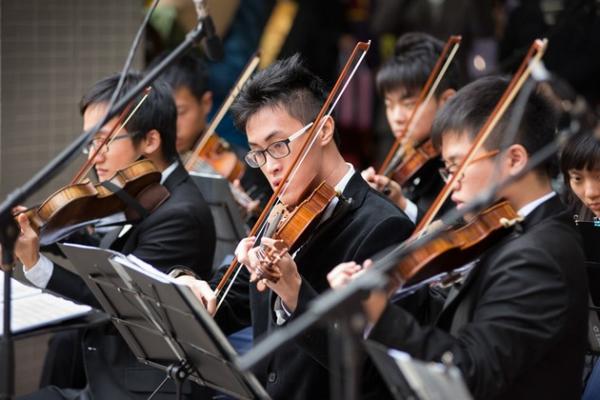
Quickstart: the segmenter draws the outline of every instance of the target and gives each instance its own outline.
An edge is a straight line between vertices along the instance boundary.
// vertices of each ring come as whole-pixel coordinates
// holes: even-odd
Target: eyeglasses
[[[247,153],[244,158],[247,164],[252,168],[258,168],[263,166],[266,162],[266,154],[268,154],[274,159],[280,159],[289,155],[291,151],[288,145],[307,131],[313,124],[312,122],[310,123],[294,133],[286,139],[272,143],[263,150],[252,150]]]
[[[460,163],[455,163],[439,169],[438,171],[444,182],[449,182],[456,171]],[[494,157],[500,153],[500,150],[496,149],[497,150],[491,150],[482,154],[474,158],[470,161],[469,165],[487,158],[490,158]],[[459,180],[463,180],[462,179],[464,175],[463,173],[462,175]]]
[[[83,154],[87,155],[92,154],[94,150],[100,146],[104,140],[104,138],[95,138],[89,142],[84,146],[82,150]],[[130,137],[132,137],[137,133],[133,132],[129,132],[127,133],[121,134],[114,137],[106,143],[106,144],[98,154],[103,154],[109,151],[109,145],[115,141]]]

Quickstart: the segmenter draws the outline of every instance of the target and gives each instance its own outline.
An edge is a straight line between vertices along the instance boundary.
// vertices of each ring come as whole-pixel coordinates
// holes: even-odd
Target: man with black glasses
[[[343,195],[331,201],[307,238],[283,255],[275,265],[282,273],[278,283],[267,282],[268,291],[259,292],[256,285],[249,281],[249,271],[255,272],[258,264],[254,237],[242,239],[236,251],[239,261],[245,265],[221,307],[215,315],[216,320],[224,331],[230,332],[252,324],[255,339],[260,340],[271,332],[304,312],[308,302],[327,288],[326,274],[338,263],[351,260],[364,260],[389,245],[405,240],[414,228],[408,217],[383,196],[371,188],[354,169],[342,158],[337,146],[334,120],[327,116],[311,149],[295,174],[288,189],[280,195],[281,202],[288,207],[295,207],[323,181]],[[260,168],[274,190],[281,184],[284,174],[308,137],[305,133],[318,113],[326,97],[322,82],[302,65],[298,56],[274,64],[251,79],[243,89],[232,109],[238,126],[246,132],[251,150],[245,158],[251,167]],[[253,371],[274,399],[292,399],[325,398],[329,397],[329,375],[323,367],[294,344],[275,352]],[[206,282],[194,280],[190,277],[180,277],[182,281],[188,283],[204,301],[209,311],[214,312],[216,304],[214,293]],[[262,239],[265,244],[272,244],[274,240]],[[218,280],[212,282],[213,288]]]

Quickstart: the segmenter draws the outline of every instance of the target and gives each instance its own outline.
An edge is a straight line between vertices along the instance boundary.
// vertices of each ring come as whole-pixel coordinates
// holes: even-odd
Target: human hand
[[[190,275],[183,275],[176,278],[175,277],[175,281],[181,284],[183,284],[189,287],[197,298],[199,299],[210,315],[215,316],[217,303],[215,294],[206,281],[199,280]]]
[[[361,172],[361,175],[370,186],[376,190],[384,194],[402,210],[406,209],[406,199],[402,193],[402,189],[400,185],[392,179],[385,176],[376,174],[376,173],[373,167],[369,167]]]
[[[25,270],[28,270],[38,262],[40,256],[39,249],[39,237],[31,225],[27,215],[23,212],[28,209],[19,205],[12,210],[19,213],[16,218],[21,232],[15,244],[15,255],[23,265]]]

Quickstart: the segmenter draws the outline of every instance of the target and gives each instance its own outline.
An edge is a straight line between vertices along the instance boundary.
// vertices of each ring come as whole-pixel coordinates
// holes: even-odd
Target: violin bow
[[[227,97],[213,118],[205,132],[198,143],[195,147],[185,165],[186,170],[191,171],[198,160],[210,138],[214,133],[217,127],[239,94],[244,85],[254,72],[260,62],[260,54],[257,50],[244,68],[238,79],[230,91]]]
[[[72,179],[70,185],[76,184],[80,183],[93,167],[95,158],[105,146],[108,146],[135,114],[150,94],[151,88],[150,86],[145,89],[141,98],[132,110],[133,102],[130,102],[121,113],[117,121],[107,136],[103,140],[101,144],[96,148]]]
[[[447,199],[456,182],[462,175],[464,171],[495,127],[531,73],[532,66],[540,60],[544,54],[547,47],[547,39],[536,39],[530,47],[518,70],[513,76],[508,86],[485,123],[481,128],[475,138],[466,156],[459,166],[457,170],[443,188],[432,205],[416,228],[413,236],[417,236],[427,229],[439,211],[442,205]]]
[[[368,42],[358,42],[352,52],[341,72],[335,84],[314,121],[301,129],[310,129],[307,136],[300,150],[296,155],[284,175],[282,180],[282,184],[278,185],[248,236],[254,236],[261,230],[271,210],[282,193],[288,186],[297,169],[308,153],[309,148],[316,139],[322,127],[326,120],[331,114],[355,73],[367,52],[370,46],[370,41]],[[242,267],[239,263],[236,256],[234,258],[216,287],[215,291],[215,295],[218,299],[217,312]],[[235,275],[231,280],[229,286],[222,292],[226,284],[230,279],[235,271]]]
[[[378,174],[381,175],[390,176],[401,159],[404,153],[400,147],[403,144],[409,141],[413,131],[413,121],[418,121],[425,108],[433,96],[457,52],[461,43],[462,37],[458,35],[451,35],[446,43],[417,99],[416,103],[401,133],[395,141],[379,169]]]

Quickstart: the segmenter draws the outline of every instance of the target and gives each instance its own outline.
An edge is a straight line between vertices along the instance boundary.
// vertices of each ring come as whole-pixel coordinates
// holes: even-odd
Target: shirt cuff
[[[35,286],[43,289],[47,287],[49,281],[50,281],[53,271],[53,264],[48,258],[41,254],[36,264],[27,270],[26,271],[24,267],[24,276]]]
[[[276,324],[278,325],[282,325],[288,320],[292,313],[288,311],[285,306],[280,297],[277,297],[274,303],[274,311],[276,318]]]
[[[417,223],[418,209],[418,208],[415,203],[414,203],[408,199],[404,199],[406,200],[406,206],[403,210],[410,220],[415,224]]]

